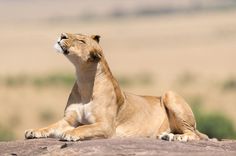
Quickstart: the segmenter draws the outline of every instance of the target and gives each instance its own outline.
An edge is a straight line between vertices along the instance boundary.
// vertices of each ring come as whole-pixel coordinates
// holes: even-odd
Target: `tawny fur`
[[[148,96],[139,96],[134,94],[123,92],[120,88],[116,80],[112,74],[105,59],[102,49],[99,45],[99,36],[96,35],[90,36],[79,34],[62,33],[61,37],[56,45],[57,50],[65,55],[72,63],[75,66],[77,79],[72,90],[67,103],[64,116],[60,121],[47,127],[43,128],[26,131],[25,136],[27,138],[57,137],[63,140],[72,141],[97,138],[124,137],[153,137],[168,140],[177,140],[182,141],[206,139],[209,137],[197,131],[194,116],[191,109],[182,97],[171,91],[166,92],[163,96],[158,97]]]

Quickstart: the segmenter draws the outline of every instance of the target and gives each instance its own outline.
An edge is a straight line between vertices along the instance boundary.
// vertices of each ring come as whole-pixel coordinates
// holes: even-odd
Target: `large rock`
[[[167,156],[178,155],[183,155],[216,156],[229,155],[236,156],[236,141],[220,141],[216,142],[210,141],[202,141],[180,142],[171,142],[153,139],[147,138],[130,138],[126,139],[107,139],[93,140],[74,142],[63,142],[56,139],[41,139],[25,140],[6,142],[0,142],[0,155],[30,155],[34,156],[39,155],[87,155],[120,155],[127,155],[131,156],[136,155],[145,155],[143,156],[152,155],[163,155]]]

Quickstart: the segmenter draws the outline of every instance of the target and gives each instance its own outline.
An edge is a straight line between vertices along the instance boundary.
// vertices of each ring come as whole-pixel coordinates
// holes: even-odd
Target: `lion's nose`
[[[68,35],[66,33],[62,33],[61,36],[61,40],[64,39],[68,39]]]

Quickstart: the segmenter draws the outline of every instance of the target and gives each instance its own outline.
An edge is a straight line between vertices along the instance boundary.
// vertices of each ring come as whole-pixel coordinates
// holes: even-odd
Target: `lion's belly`
[[[162,117],[156,118],[157,121],[155,121],[151,119],[143,120],[145,119],[137,120],[133,120],[127,121],[124,123],[116,127],[116,131],[115,136],[122,137],[155,137],[159,135],[163,132],[168,130],[169,128],[169,126],[165,126],[165,128],[161,128],[163,124],[168,125],[168,123],[164,123],[164,122],[168,122]]]
[[[129,95],[125,97],[128,97],[127,101],[124,106],[120,111],[117,117],[117,123],[116,132],[115,136],[122,137],[126,137],[130,136],[135,137],[155,137],[161,133],[169,129],[169,124],[167,115],[164,107],[161,103],[160,99],[155,99],[155,97],[143,97],[135,95]]]

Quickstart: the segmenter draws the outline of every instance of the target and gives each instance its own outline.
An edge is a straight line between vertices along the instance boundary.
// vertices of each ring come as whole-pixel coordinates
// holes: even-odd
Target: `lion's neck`
[[[90,65],[91,66],[76,66],[76,69],[77,83],[81,98],[82,102],[83,103],[87,103],[91,101],[93,97],[93,93],[95,89],[100,87],[101,88],[107,85],[106,83],[109,81],[111,81],[111,85],[112,84],[117,97],[117,101],[118,103],[122,103],[124,100],[122,92],[117,82],[113,76],[105,59],[102,59],[99,63]],[[102,95],[102,90],[101,93]]]
[[[81,98],[81,102],[83,103],[87,103],[91,101],[93,94],[93,92],[95,81],[98,75],[100,74],[99,69],[100,68],[98,64],[92,64],[88,66],[87,65],[85,66],[81,65],[75,66],[76,70],[76,75],[77,79],[76,82],[78,86],[79,91]]]

